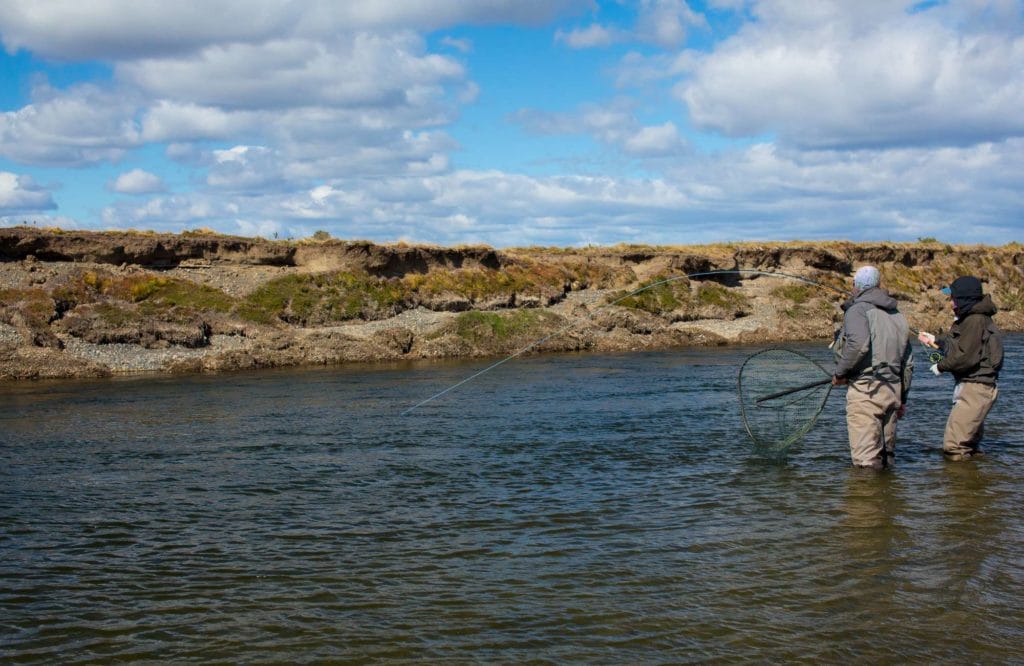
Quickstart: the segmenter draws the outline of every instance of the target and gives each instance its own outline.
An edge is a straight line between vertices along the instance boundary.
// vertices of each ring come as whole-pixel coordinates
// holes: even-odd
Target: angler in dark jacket
[[[853,296],[843,305],[844,319],[834,347],[835,362],[833,385],[848,385],[846,414],[852,461],[855,466],[882,469],[893,463],[896,437],[896,422],[905,412],[912,377],[913,359],[909,342],[909,327],[905,318],[898,310],[896,300],[880,287],[880,276],[876,267],[864,266],[855,273]]]
[[[932,368],[938,373],[950,372],[955,380],[954,401],[944,432],[943,451],[950,460],[965,460],[982,453],[979,447],[984,431],[984,422],[998,395],[997,383],[1003,360],[1002,333],[991,318],[998,311],[989,295],[983,294],[981,281],[971,275],[956,278],[943,292],[950,296],[955,320],[944,340],[936,342],[930,334],[922,332],[919,337],[925,344],[940,349],[944,357]]]

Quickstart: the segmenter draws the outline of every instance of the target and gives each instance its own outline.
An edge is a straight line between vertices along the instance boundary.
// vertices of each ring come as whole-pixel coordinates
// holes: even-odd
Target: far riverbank
[[[911,244],[826,242],[746,243],[678,247],[543,248],[435,247],[334,240],[293,242],[223,236],[210,233],[77,232],[19,227],[0,229],[0,379],[79,377],[141,372],[183,373],[413,359],[505,356],[544,339],[529,351],[625,351],[829,339],[841,315],[839,305],[855,268],[868,262],[881,268],[884,283],[917,329],[940,330],[948,326],[946,302],[938,290],[965,271],[980,276],[1001,310],[996,320],[1006,331],[1024,331],[1024,246],[951,246],[932,241]],[[664,283],[628,298],[630,293],[659,281]]]

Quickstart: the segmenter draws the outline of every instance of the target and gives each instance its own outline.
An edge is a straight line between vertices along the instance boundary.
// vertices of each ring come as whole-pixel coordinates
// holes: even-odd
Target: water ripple
[[[1014,335],[1007,346],[1008,371],[988,431],[989,457],[974,464],[949,464],[937,452],[951,387],[930,375],[917,379],[910,416],[900,423],[897,470],[881,475],[849,469],[840,392],[835,393],[817,427],[784,461],[754,455],[737,420],[735,369],[750,350],[732,349],[659,354],[542,356],[520,359],[403,418],[403,408],[471,373],[473,364],[453,363],[378,370],[347,369],[73,383],[0,386],[0,661],[17,663],[394,661],[399,662],[704,663],[901,661],[1010,663],[1024,660],[1024,522],[1019,511],[1024,485],[1015,470],[1024,460],[1024,406],[1015,395],[1024,340]]]

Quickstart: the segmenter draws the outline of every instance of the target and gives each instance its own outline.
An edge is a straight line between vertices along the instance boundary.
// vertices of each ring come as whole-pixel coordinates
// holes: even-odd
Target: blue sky
[[[497,246],[709,243],[751,240],[827,239],[912,241],[927,236],[954,243],[1004,244],[1024,236],[1024,0],[897,1],[893,0],[641,0],[637,2],[577,0],[393,0],[377,3],[266,0],[169,3],[153,0],[6,0],[0,8],[0,223],[87,229],[213,230],[230,234],[298,239],[323,229],[337,238]]]

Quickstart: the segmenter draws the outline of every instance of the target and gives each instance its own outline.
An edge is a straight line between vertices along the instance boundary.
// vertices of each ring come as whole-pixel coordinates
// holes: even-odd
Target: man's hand
[[[918,338],[920,342],[929,347],[937,349],[938,347],[935,341],[935,337],[933,334],[923,331],[918,333]]]
[[[832,381],[832,386],[842,386],[848,384],[848,379],[844,377],[840,377],[833,374]]]
[[[905,416],[906,412],[906,403],[900,405],[896,412],[896,416],[897,420],[901,419]]]

